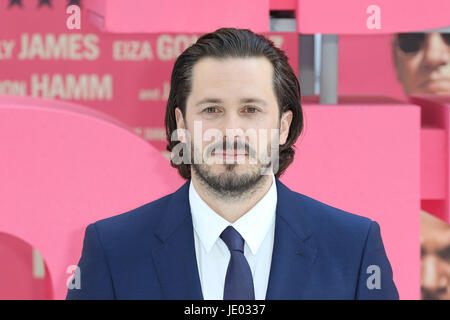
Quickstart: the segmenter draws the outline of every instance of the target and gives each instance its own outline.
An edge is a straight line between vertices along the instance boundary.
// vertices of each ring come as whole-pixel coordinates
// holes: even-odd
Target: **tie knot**
[[[221,233],[220,237],[225,243],[230,251],[239,251],[243,253],[244,253],[244,240],[243,238],[238,231],[231,226],[229,226]]]

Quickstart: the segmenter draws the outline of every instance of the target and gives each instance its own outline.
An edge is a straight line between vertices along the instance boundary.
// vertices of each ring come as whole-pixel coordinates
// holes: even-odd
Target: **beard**
[[[209,164],[204,161],[197,163],[192,159],[191,164],[192,168],[196,175],[200,178],[200,182],[208,186],[211,191],[218,196],[231,199],[241,198],[263,185],[265,180],[263,177],[268,174],[262,174],[266,170],[270,170],[272,162],[263,163],[258,159],[257,164],[248,164],[246,158],[246,170],[244,171],[237,167],[243,165],[238,163],[230,163],[216,164],[216,166],[222,166],[220,170],[214,170],[214,165]],[[191,150],[201,155],[201,152],[191,143]],[[255,154],[251,149],[248,156]],[[250,150],[246,144],[246,151]],[[235,145],[235,149],[237,149],[236,144]]]

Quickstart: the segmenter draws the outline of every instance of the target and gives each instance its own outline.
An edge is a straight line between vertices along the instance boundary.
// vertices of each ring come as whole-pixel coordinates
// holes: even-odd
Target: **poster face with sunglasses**
[[[408,102],[407,95],[425,93],[439,95],[450,95],[450,33],[442,32],[421,32],[408,33],[369,35],[339,35],[339,95],[374,94],[391,97]],[[421,299],[431,299],[450,300],[450,227],[449,222],[435,217],[430,213],[422,211],[420,225],[421,255]]]
[[[403,88],[405,95],[422,93],[450,95],[450,33],[429,32],[431,33],[403,33],[395,34],[392,41],[394,62],[397,79]],[[425,300],[450,300],[450,224],[422,210],[421,215],[421,297]]]
[[[393,35],[393,55],[397,78],[402,87],[406,95],[417,93],[444,94],[450,94],[450,33],[429,32],[431,33],[401,33]]]

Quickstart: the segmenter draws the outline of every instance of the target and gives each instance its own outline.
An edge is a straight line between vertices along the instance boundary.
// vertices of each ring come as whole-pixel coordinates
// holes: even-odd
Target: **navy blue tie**
[[[231,255],[227,270],[225,281],[224,293],[223,300],[255,300],[253,281],[250,267],[244,255],[244,240],[237,230],[230,226],[228,226],[222,233],[220,237],[225,243],[230,251]]]

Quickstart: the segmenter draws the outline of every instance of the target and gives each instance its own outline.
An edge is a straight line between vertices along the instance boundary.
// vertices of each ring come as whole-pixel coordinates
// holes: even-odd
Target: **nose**
[[[442,275],[439,269],[439,263],[438,258],[433,255],[426,255],[422,260],[422,285],[425,289],[433,291],[438,289],[445,285],[441,280]]]
[[[224,116],[222,121],[220,125],[221,125],[222,134],[226,140],[233,141],[245,140],[245,120],[236,113],[230,112]]]
[[[424,50],[424,61],[427,65],[431,67],[435,67],[439,66],[443,64],[448,64],[450,61],[450,46],[447,45],[439,33],[433,32],[428,35],[426,43]]]

